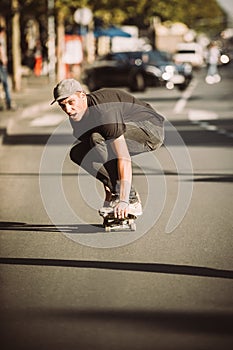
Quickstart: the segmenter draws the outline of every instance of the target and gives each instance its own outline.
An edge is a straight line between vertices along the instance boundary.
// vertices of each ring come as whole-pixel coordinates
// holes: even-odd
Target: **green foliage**
[[[88,3],[88,0],[55,0],[55,7],[56,9],[60,9],[74,11],[79,8],[86,7]]]
[[[216,0],[210,0],[206,1],[200,0],[137,0],[54,0],[55,8],[55,13],[62,11],[66,17],[66,20],[73,24],[73,14],[76,9],[83,7],[89,7],[93,12],[94,16],[99,17],[105,25],[114,24],[118,25],[123,24],[135,24],[142,28],[149,25],[152,17],[156,16],[160,17],[162,21],[181,22],[198,31],[217,33],[224,28],[225,22],[225,14],[219,6]],[[21,16],[26,16],[39,17],[47,14],[48,0],[19,0]],[[0,0],[0,14],[9,18],[12,0]]]
[[[164,15],[163,20],[172,20],[173,22],[177,21],[185,23],[189,27],[198,31],[211,32],[215,31],[216,33],[223,29],[225,24],[225,15],[215,0],[210,0],[206,1],[200,0],[191,1],[187,0],[171,0],[166,2],[166,10],[164,7],[163,11]],[[158,7],[159,10],[162,14],[162,8]],[[163,2],[159,1],[159,5]]]
[[[89,0],[87,3],[92,9],[95,16],[100,17],[106,25],[128,23],[137,25],[140,27],[148,26],[152,17],[157,16],[163,21],[179,22],[183,22],[189,27],[198,31],[202,31],[213,34],[217,33],[223,29],[225,25],[225,14],[219,6],[216,0],[210,0],[206,1],[200,0],[149,0],[97,0]]]

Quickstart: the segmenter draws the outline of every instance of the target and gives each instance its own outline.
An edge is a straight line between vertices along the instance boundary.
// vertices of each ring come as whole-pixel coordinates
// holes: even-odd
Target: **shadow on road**
[[[22,145],[46,145],[51,135],[52,134],[16,134],[10,135],[6,133],[3,136],[3,144],[9,145],[13,145],[17,144]],[[56,134],[58,135],[53,135],[53,144],[56,145],[72,145],[75,140],[75,139],[72,135],[62,134]]]
[[[225,183],[233,183],[233,174],[215,173],[181,173],[170,171],[163,171],[150,169],[145,167],[143,172],[136,168],[133,173],[134,176],[140,176],[144,175],[149,176],[173,176],[177,177],[178,176],[183,177],[180,181],[206,182]],[[44,173],[46,174],[40,173],[29,173],[31,172],[19,173],[7,172],[5,173],[0,173],[0,177],[3,176],[13,176],[17,177],[22,176],[36,177],[40,176],[44,176],[48,177],[49,176],[54,177],[58,176],[67,177],[76,177],[78,173]],[[91,175],[85,173],[79,173],[78,176],[86,177]],[[185,177],[189,177],[192,179],[183,179]],[[1,225],[5,223],[0,223],[0,231],[1,229]],[[19,225],[13,223],[11,225]],[[49,229],[49,224],[48,227]]]
[[[67,319],[84,322],[96,321],[102,323],[108,323],[121,324],[128,324],[140,325],[152,329],[156,328],[161,329],[172,330],[178,332],[192,332],[211,333],[216,332],[223,335],[230,335],[232,331],[232,325],[233,317],[232,313],[218,312],[213,312],[169,311],[133,310],[116,310],[112,309],[102,310],[94,310],[66,309],[61,308],[59,309],[31,309],[25,312],[25,317],[29,318],[32,317],[40,318],[40,317],[58,321],[60,319]]]
[[[176,120],[171,122],[175,129],[176,130],[165,130],[165,140],[164,144],[167,146],[177,146],[177,139],[175,134],[178,132],[186,145],[189,146],[219,146],[217,147],[233,146],[233,128],[232,119],[221,119],[215,120],[208,121],[207,130],[205,124],[203,126],[188,120],[184,121]],[[51,134],[9,134],[5,131],[3,133],[2,142],[6,145],[46,145],[49,140],[51,145],[71,145],[75,142],[75,138],[70,134],[54,134],[50,140]],[[213,128],[213,130],[208,130],[208,127]]]
[[[175,127],[175,131],[167,129],[165,133],[165,140],[164,144],[167,146],[180,146],[176,144],[176,139],[174,134],[177,132],[179,133],[184,143],[188,146],[216,146],[220,147],[233,146],[233,128],[232,119],[221,119],[215,120],[202,120],[198,121],[180,120],[176,120],[172,121],[172,125]]]
[[[167,274],[182,275],[205,277],[218,278],[233,279],[233,271],[229,270],[218,269],[198,266],[176,265],[168,264],[148,263],[126,262],[100,261],[71,260],[55,259],[33,258],[6,258],[2,257],[0,260],[0,264],[42,266],[68,267],[75,268],[85,268],[98,269],[111,270],[132,271],[136,271]],[[34,226],[32,230],[35,230]]]
[[[194,179],[191,181],[198,182],[208,182],[225,183],[229,183],[233,182],[233,176],[231,175],[224,175],[226,176],[221,176],[217,177],[219,176],[207,177],[203,177]]]
[[[65,233],[74,234],[95,233],[104,232],[104,229],[102,225],[98,224],[83,224],[55,225],[49,224],[51,225],[35,224],[29,224],[21,222],[0,222],[0,231],[22,231],[55,232],[61,232]]]

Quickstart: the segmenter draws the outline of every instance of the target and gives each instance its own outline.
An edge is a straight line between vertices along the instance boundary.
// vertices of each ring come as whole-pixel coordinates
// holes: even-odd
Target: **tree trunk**
[[[65,78],[65,67],[63,61],[64,49],[65,41],[65,37],[64,18],[64,11],[60,10],[58,13],[57,20],[57,80],[59,81]]]
[[[12,0],[12,14],[13,12],[12,21],[12,76],[13,90],[16,91],[20,91],[21,87],[21,80],[22,74],[21,63],[21,59],[20,38],[20,24],[19,19],[20,21],[19,7],[18,0]]]
[[[55,44],[56,38],[55,25],[54,6],[54,0],[48,0],[48,52],[49,72],[49,77],[50,81],[54,82],[56,79],[56,74],[55,70],[56,64],[56,51]]]

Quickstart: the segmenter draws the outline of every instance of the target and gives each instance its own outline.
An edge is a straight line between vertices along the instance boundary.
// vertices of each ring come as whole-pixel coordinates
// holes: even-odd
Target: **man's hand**
[[[125,201],[120,201],[114,208],[114,215],[117,219],[118,216],[119,219],[123,219],[127,217],[129,212],[129,203]]]
[[[126,141],[123,134],[113,141],[113,148],[115,152],[118,162],[118,172],[120,184],[119,199],[121,200],[117,204],[114,209],[114,215],[120,219],[128,216],[129,210],[129,196],[131,187],[132,177],[132,171],[131,158],[128,149]]]

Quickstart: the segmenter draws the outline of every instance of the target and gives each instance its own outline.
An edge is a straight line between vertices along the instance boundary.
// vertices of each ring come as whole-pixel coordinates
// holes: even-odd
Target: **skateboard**
[[[118,231],[125,231],[129,230],[132,231],[136,231],[136,225],[135,221],[137,218],[136,216],[132,214],[127,214],[129,215],[125,218],[117,218],[115,217],[113,211],[112,213],[108,213],[100,215],[103,217],[103,226],[105,230],[105,232]]]

